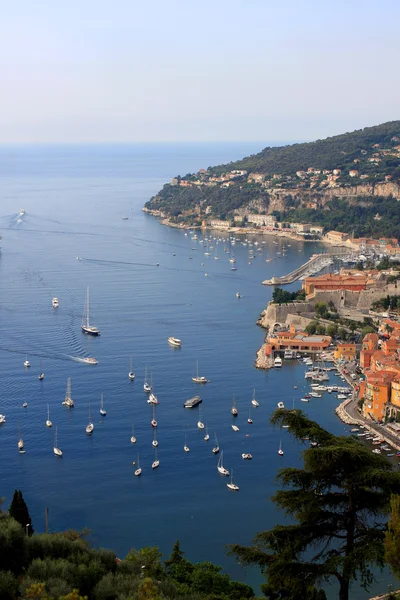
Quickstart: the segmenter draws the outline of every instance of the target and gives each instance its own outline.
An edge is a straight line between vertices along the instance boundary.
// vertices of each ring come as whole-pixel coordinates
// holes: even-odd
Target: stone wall
[[[308,315],[313,312],[313,303],[303,302],[298,302],[283,304],[274,304],[270,302],[267,307],[267,308],[261,315],[257,323],[261,326],[267,329],[277,323],[284,325],[289,314],[294,315],[304,315],[308,313]]]

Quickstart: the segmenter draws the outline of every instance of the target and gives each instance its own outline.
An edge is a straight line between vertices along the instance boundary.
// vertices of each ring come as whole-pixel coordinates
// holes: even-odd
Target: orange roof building
[[[276,351],[283,351],[287,349],[303,352],[315,352],[324,350],[331,344],[331,337],[324,335],[309,335],[305,332],[296,330],[292,324],[289,331],[282,331],[273,333],[268,339],[266,347],[266,353],[269,354]]]
[[[338,290],[361,291],[367,289],[367,276],[362,274],[349,276],[338,274],[337,275],[328,273],[320,276],[306,278],[303,283],[303,288],[307,297],[313,294],[315,290],[332,291]]]
[[[365,371],[366,379],[360,385],[360,397],[364,397],[363,411],[363,415],[377,421],[382,421],[390,411],[391,387],[392,382],[396,377],[395,373],[387,371],[371,372],[373,371]]]

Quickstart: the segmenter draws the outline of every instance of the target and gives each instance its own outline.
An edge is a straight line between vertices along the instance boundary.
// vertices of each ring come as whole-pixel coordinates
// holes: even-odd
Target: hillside
[[[387,198],[400,198],[400,121],[394,121],[313,142],[264,149],[259,153],[228,164],[202,169],[197,173],[176,177],[145,204],[145,209],[167,216],[172,222],[192,225],[201,223],[207,219],[246,220],[251,215],[274,215],[277,220],[317,223],[327,228],[333,227],[348,232],[352,227],[348,217],[353,213],[356,224],[356,235],[396,235],[400,221],[400,213]],[[336,219],[337,201],[340,201],[340,216]]]

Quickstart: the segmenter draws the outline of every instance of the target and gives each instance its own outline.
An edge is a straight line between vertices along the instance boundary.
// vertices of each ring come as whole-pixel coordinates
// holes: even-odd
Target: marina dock
[[[338,257],[346,259],[346,255],[342,253],[325,253],[323,254],[315,254],[305,263],[288,274],[280,277],[272,277],[271,279],[262,281],[262,285],[285,285],[290,284],[301,278],[318,272],[330,264],[334,258]]]

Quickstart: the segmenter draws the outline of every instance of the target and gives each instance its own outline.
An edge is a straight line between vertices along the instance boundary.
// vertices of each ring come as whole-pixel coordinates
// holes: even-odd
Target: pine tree
[[[385,559],[398,579],[400,576],[400,496],[394,494],[391,499],[390,506],[391,509],[390,518],[388,525],[388,529],[385,536]]]
[[[177,540],[174,545],[173,548],[170,558],[165,561],[164,562],[164,563],[167,568],[172,565],[181,562],[183,558],[184,553],[180,548],[180,542],[181,541]]]
[[[9,509],[9,513],[11,517],[21,524],[27,534],[30,536],[35,532],[32,526],[32,521],[26,504],[23,498],[21,490],[15,490],[11,504]]]
[[[385,457],[371,453],[370,449],[353,437],[334,436],[306,417],[301,411],[280,409],[273,414],[271,422],[277,425],[288,425],[290,433],[299,441],[310,440],[311,446],[303,451],[304,468],[286,468],[279,471],[277,478],[284,488],[276,492],[273,500],[293,522],[287,525],[277,525],[273,529],[257,534],[252,547],[233,545],[230,552],[237,555],[243,563],[258,564],[267,576],[267,585],[262,589],[270,598],[296,600],[300,598],[318,598],[320,584],[336,580],[339,586],[339,600],[348,600],[350,587],[357,578],[366,590],[374,579],[371,567],[376,565],[382,568],[384,564],[384,545],[386,522],[389,511],[390,494],[400,492],[400,474],[394,473],[392,465]]]

